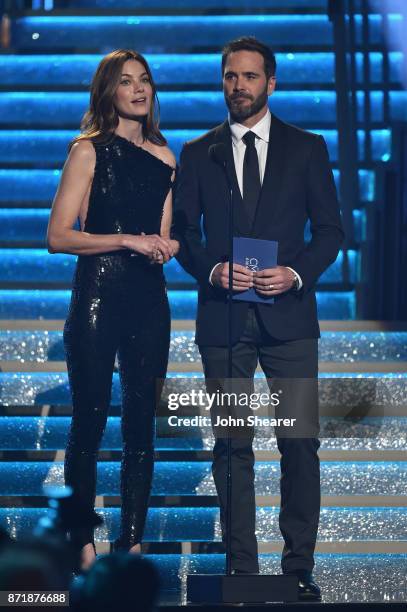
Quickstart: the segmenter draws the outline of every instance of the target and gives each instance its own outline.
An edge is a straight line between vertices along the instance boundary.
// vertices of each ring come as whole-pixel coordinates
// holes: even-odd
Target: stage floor
[[[406,604],[402,603],[335,603],[327,604],[322,602],[313,604],[309,603],[286,604],[282,603],[270,603],[259,605],[230,604],[228,605],[194,605],[190,604],[185,606],[167,606],[163,605],[158,608],[163,612],[173,612],[191,609],[197,610],[198,609],[202,612],[220,612],[223,610],[231,608],[237,608],[246,612],[263,612],[265,608],[272,609],[276,611],[280,610],[286,612],[298,612],[298,606],[307,605],[306,612],[320,612],[322,607],[324,612],[339,612],[345,609],[349,612],[400,612],[405,610]]]
[[[321,589],[323,599],[319,606],[324,605],[338,611],[338,604],[366,604],[363,609],[375,607],[379,604],[404,603],[404,610],[407,599],[407,554],[315,554],[315,562],[314,577]],[[166,576],[159,604],[169,612],[168,606],[186,606],[186,576],[190,573],[222,573],[224,568],[224,555],[202,555],[165,555],[160,556],[146,555],[159,565],[161,575]],[[279,554],[260,555],[261,573],[281,574]],[[246,608],[252,610],[258,609],[252,605]],[[284,604],[284,609],[288,609],[291,604]],[[215,610],[213,606],[207,609]]]

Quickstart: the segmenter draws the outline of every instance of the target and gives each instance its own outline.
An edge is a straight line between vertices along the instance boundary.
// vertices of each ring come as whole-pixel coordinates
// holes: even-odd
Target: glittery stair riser
[[[354,373],[320,373],[319,402],[322,415],[343,417],[352,415],[351,411],[360,405],[362,399],[365,403],[363,415],[359,409],[353,416],[405,416],[406,373],[371,373],[365,374],[356,372]],[[40,372],[26,373],[22,372],[10,373],[0,373],[0,403],[4,406],[14,406],[25,405],[40,406],[47,404],[67,406],[71,405],[67,374],[62,372],[54,373]],[[170,393],[189,393],[200,390],[205,391],[204,377],[202,372],[177,373],[168,372],[162,399],[163,403]],[[111,404],[115,407],[121,403],[121,393],[118,373],[114,373]],[[259,372],[255,374],[255,393],[269,393],[264,374]],[[339,408],[333,412],[329,410],[331,405]],[[355,419],[349,423],[357,423],[359,419]],[[390,413],[386,415],[386,407]],[[377,414],[372,414],[373,408]]]
[[[327,8],[327,0],[287,0],[177,0],[176,7],[180,10],[206,8],[204,9],[215,8],[224,9],[228,8],[239,9],[257,8],[278,9],[290,9],[290,13],[302,8],[306,3],[307,12],[325,12]],[[90,8],[95,9],[99,8],[108,9],[134,9],[135,5],[135,0],[74,0],[75,8]],[[159,9],[168,7],[168,0],[137,0],[137,6],[140,10],[147,9]],[[370,12],[379,12],[382,7],[382,0],[370,0],[369,4]],[[404,0],[391,0],[386,3],[393,12],[401,9]]]
[[[405,495],[407,491],[407,462],[321,462],[321,495]],[[217,495],[211,472],[211,462],[179,462],[177,466],[172,462],[156,461],[152,495]],[[63,485],[63,462],[11,462],[0,463],[0,490],[3,495],[43,495],[42,485]],[[280,482],[280,462],[257,461],[255,469],[256,477],[256,495],[278,495]],[[98,478],[97,495],[119,495],[120,462],[98,462]]]
[[[319,360],[323,362],[356,363],[360,361],[366,362],[407,361],[407,332],[342,332],[338,331],[332,332],[322,331],[319,343]],[[12,330],[0,330],[0,361],[21,361],[22,363],[35,361],[40,363],[65,360],[62,331],[32,330],[28,331]],[[201,358],[197,346],[194,341],[195,331],[175,331],[171,332],[171,342],[169,359],[170,363],[195,363],[200,366]]]
[[[2,416],[0,420],[0,451],[57,451],[66,447],[67,433],[72,418],[65,416],[32,417]],[[359,438],[322,438],[320,450],[334,450],[349,451],[353,450],[372,451],[377,450],[388,451],[407,450],[407,417],[385,417],[380,419],[373,417],[362,421],[370,425],[372,434],[376,430],[376,435],[367,436]],[[213,437],[197,438],[186,437],[180,438],[170,438],[157,436],[155,447],[157,451],[213,451]],[[122,442],[119,416],[109,416],[105,432],[101,444],[101,450],[116,451],[122,451]],[[277,446],[275,438],[264,438],[256,437],[253,445],[255,450],[277,452]]]
[[[185,9],[207,9],[211,8],[224,9],[235,9],[260,8],[297,8],[301,5],[301,0],[177,0],[175,7],[180,10]],[[134,9],[136,3],[138,10],[163,9],[168,8],[168,0],[136,0],[117,0],[74,0],[75,8],[110,9]],[[307,0],[307,8],[311,9],[326,9],[326,0]]]
[[[20,92],[0,92],[0,127],[5,128],[17,124],[21,127],[73,128],[77,130],[82,116],[88,106],[89,94],[85,92]],[[200,91],[160,92],[159,96],[161,111],[161,125],[166,129],[172,125],[176,127],[194,128],[198,125],[210,128],[225,119],[225,105],[223,92]],[[306,91],[297,89],[290,91],[277,91],[270,97],[270,107],[273,112],[284,120],[296,124],[314,125],[317,116],[319,128],[336,122],[336,92],[323,90],[315,91]],[[407,91],[389,91],[389,104],[390,120],[404,120],[407,116]],[[383,121],[383,103],[384,97],[382,91],[372,91],[370,95],[371,119],[374,123]],[[357,98],[359,119],[363,121],[364,96],[362,91],[357,91]]]
[[[67,290],[0,290],[0,319],[66,319],[71,292]],[[342,319],[355,319],[355,291],[347,291],[345,292],[317,292],[318,309],[319,319],[335,320]],[[195,319],[196,313],[197,293],[193,290],[169,290],[168,294],[171,310],[171,316],[173,320]]]
[[[23,242],[36,243],[36,246],[45,246],[46,234],[50,211],[43,208],[32,209],[18,208],[0,208],[0,241],[10,246],[14,244]],[[355,240],[359,242],[365,238],[366,230],[366,210],[358,210],[353,210],[353,219],[355,236]],[[310,238],[309,226],[307,222],[304,235],[306,240]],[[168,273],[168,269],[175,264],[171,263],[166,267],[166,273]],[[1,161],[1,131],[0,133],[0,163]]]
[[[318,532],[318,542],[371,541],[398,541],[406,539],[407,521],[407,508],[332,508],[321,508]],[[221,541],[221,532],[218,508],[149,508],[144,537],[144,541],[156,542],[169,541]],[[39,518],[48,512],[44,509],[14,508],[0,508],[0,525],[4,527],[17,538],[24,537],[31,533]],[[281,539],[278,523],[279,507],[262,507],[257,509],[256,524],[258,542],[268,542]],[[118,536],[119,508],[99,509],[96,510],[106,522],[95,533],[96,541],[112,540]]]
[[[57,253],[51,256],[46,249],[0,249],[0,283],[27,282],[35,286],[36,283],[71,283],[76,263],[76,256]],[[174,257],[169,263],[164,266],[164,271],[167,282],[187,285],[196,284],[195,279],[184,271]],[[320,277],[319,284],[330,283],[341,283],[343,279],[342,266],[343,252],[340,252],[336,260]],[[350,281],[354,283],[359,281],[360,260],[359,253],[351,249],[348,253],[350,272]]]
[[[2,84],[10,88],[31,86],[56,88],[60,85],[82,88],[88,87],[102,55],[83,54],[67,55],[47,54],[46,56],[36,55],[0,55],[0,68],[2,76]],[[221,64],[221,56],[215,53],[209,54],[147,54],[144,55],[151,66],[155,82],[159,88],[177,85],[210,86],[219,89],[219,71]],[[334,84],[334,52],[300,53],[276,53],[277,71],[279,87],[301,82],[317,84]],[[370,75],[372,82],[380,86],[383,77],[382,56],[379,52],[369,52]],[[399,82],[402,72],[403,54],[397,51],[389,52],[390,83]],[[356,53],[357,82],[362,82],[362,53]]]
[[[2,130],[0,134],[0,162],[9,166],[14,163],[23,164],[38,164],[42,169],[48,165],[62,165],[66,159],[68,143],[79,133],[73,130],[45,130],[41,131],[29,130]],[[371,130],[372,154],[374,160],[386,161],[390,158],[391,150],[391,132],[387,129],[381,130]],[[201,135],[205,129],[174,130],[163,130],[164,135],[168,141],[168,144],[178,159],[184,143]],[[327,130],[310,127],[310,131],[321,134],[325,138],[328,148],[331,162],[335,163],[338,159],[338,135],[336,130]],[[364,156],[365,132],[358,129],[359,158],[362,162]]]
[[[319,15],[247,15],[193,16],[194,28],[187,27],[191,22],[191,16],[148,16],[132,17],[112,16],[92,17],[24,17],[16,19],[12,24],[12,38],[13,46],[29,50],[43,50],[51,48],[70,49],[76,47],[93,50],[98,47],[117,48],[133,47],[136,36],[138,51],[163,52],[172,46],[176,50],[207,48],[209,40],[213,48],[221,46],[228,40],[250,33],[260,39],[272,40],[275,47],[283,45],[292,48],[303,48],[307,45],[325,45],[329,48],[333,42],[332,26],[327,15]],[[369,43],[382,43],[382,19],[380,15],[369,15]],[[400,41],[403,25],[401,15],[390,15],[389,24],[389,36]],[[359,41],[361,36],[362,21],[359,15],[356,19],[356,34]]]
[[[60,178],[60,170],[26,170],[0,169],[0,202],[51,202],[57,189]],[[375,186],[375,172],[370,170],[358,169],[360,198],[365,202],[370,202],[374,200]],[[337,186],[338,188],[340,178],[338,169],[333,171]]]

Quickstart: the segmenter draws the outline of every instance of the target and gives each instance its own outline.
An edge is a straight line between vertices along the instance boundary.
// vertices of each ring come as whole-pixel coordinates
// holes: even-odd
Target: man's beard
[[[267,88],[265,88],[263,92],[256,98],[248,94],[233,94],[231,97],[225,96],[226,104],[228,108],[232,119],[239,123],[247,119],[256,114],[266,105],[268,101]],[[234,98],[237,98],[242,97],[252,100],[252,103],[244,106],[239,103],[234,102]]]

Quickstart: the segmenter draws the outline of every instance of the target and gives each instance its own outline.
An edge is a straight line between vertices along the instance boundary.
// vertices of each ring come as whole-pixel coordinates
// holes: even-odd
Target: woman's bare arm
[[[64,253],[89,255],[126,249],[130,249],[150,257],[157,248],[169,257],[168,244],[157,235],[139,236],[128,234],[95,234],[73,229],[75,223],[86,205],[95,167],[96,158],[93,146],[89,141],[84,140],[73,145],[64,167],[60,183],[53,203],[47,231],[47,246],[50,253],[60,252]]]
[[[164,205],[163,212],[160,229],[160,235],[169,241],[171,252],[171,256],[173,256],[177,253],[179,249],[179,245],[178,241],[172,240],[170,238],[170,231],[172,223],[172,212],[173,194],[172,189],[170,189],[166,198]],[[173,167],[176,165],[176,161],[171,151],[167,149],[168,153],[164,159],[164,161]],[[174,183],[175,177],[175,169],[171,178]]]

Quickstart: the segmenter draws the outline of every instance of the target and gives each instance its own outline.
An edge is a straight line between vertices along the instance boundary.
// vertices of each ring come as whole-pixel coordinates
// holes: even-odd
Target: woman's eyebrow
[[[124,76],[133,77],[133,75],[126,73],[122,73],[121,77],[122,76],[123,77]],[[147,75],[147,72],[144,72],[138,76],[141,76],[139,77]]]

